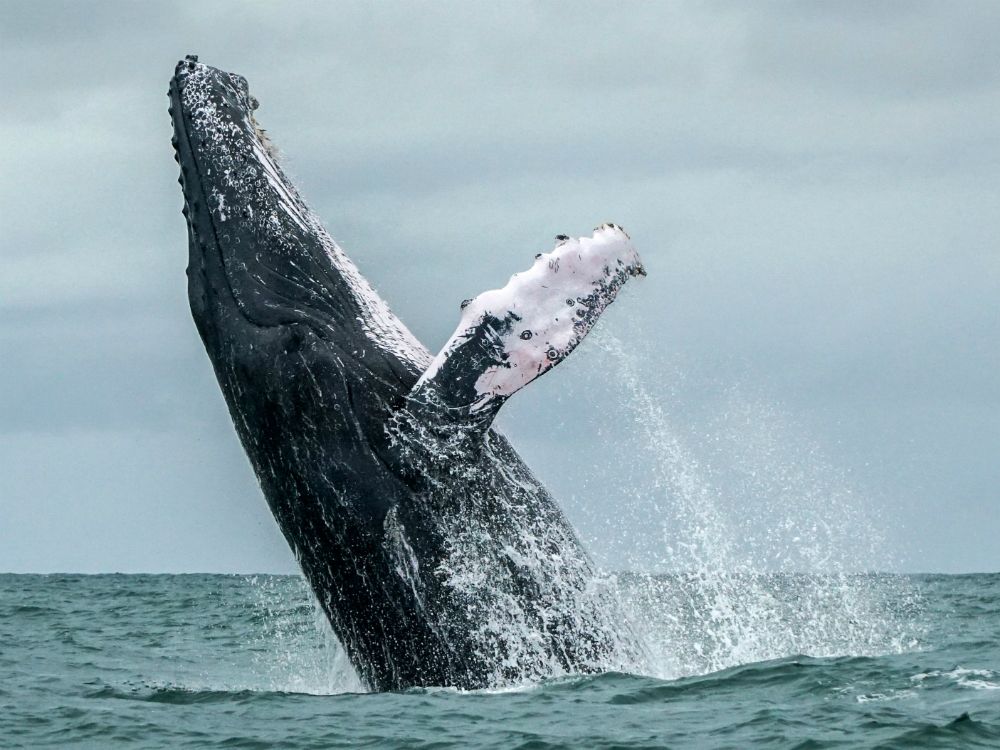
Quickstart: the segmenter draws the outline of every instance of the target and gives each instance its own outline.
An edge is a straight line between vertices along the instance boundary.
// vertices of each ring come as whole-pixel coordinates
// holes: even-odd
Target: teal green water
[[[651,644],[650,675],[609,674],[593,677],[560,676],[540,684],[466,693],[445,689],[386,694],[364,694],[316,613],[301,578],[268,576],[4,575],[0,577],[0,747],[306,747],[495,748],[824,748],[1000,747],[1000,575],[808,579],[774,576],[750,586],[728,588],[729,612],[720,611],[721,598],[692,596],[704,579],[661,578],[631,596],[645,611],[636,624]],[[784,602],[779,606],[739,603],[740,595]],[[740,665],[741,655],[774,657]],[[690,604],[695,600],[711,602],[709,611]]]

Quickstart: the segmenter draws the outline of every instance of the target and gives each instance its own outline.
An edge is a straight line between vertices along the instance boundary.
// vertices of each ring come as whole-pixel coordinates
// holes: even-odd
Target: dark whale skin
[[[376,295],[314,217],[278,165],[252,114],[256,106],[244,78],[207,66],[190,57],[179,63],[168,91],[189,236],[188,294],[192,314],[235,426],[271,510],[316,597],[364,684],[373,691],[437,685],[476,688],[519,681],[536,675],[613,669],[635,655],[628,636],[622,636],[614,607],[565,516],[504,437],[491,428],[470,428],[407,404],[406,397],[432,358]]]

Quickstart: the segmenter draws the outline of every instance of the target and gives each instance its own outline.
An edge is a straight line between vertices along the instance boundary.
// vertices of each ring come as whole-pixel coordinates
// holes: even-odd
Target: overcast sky
[[[328,3],[56,3],[0,2],[0,254],[0,571],[292,571],[295,566],[255,484],[186,307],[186,235],[171,149],[166,89],[174,64],[184,53],[246,76],[285,164],[331,232],[418,337],[436,351],[457,324],[459,301],[504,282],[561,233],[578,235],[609,219],[628,228],[649,272],[612,305],[594,340],[505,406],[501,426],[559,499],[603,565],[683,565],[721,555],[778,565],[822,565],[836,545],[856,566],[941,571],[1000,570],[1000,179],[1000,5],[993,3]],[[683,557],[673,546],[707,525],[700,550]]]

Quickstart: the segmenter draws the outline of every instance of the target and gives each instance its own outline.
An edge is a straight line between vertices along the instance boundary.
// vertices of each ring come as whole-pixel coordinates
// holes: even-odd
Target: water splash
[[[742,398],[736,388],[729,388],[722,411],[701,427],[701,443],[673,427],[663,401],[642,381],[641,355],[627,350],[618,339],[602,330],[594,341],[612,360],[618,383],[624,387],[622,408],[633,417],[648,474],[631,482],[626,508],[617,509],[620,518],[658,527],[660,545],[653,555],[637,547],[630,568],[660,572],[625,575],[620,594],[652,657],[646,668],[654,675],[666,678],[716,671],[740,664],[800,654],[815,656],[870,655],[898,652],[918,646],[919,629],[912,624],[918,598],[911,585],[900,577],[864,571],[892,569],[892,561],[878,514],[805,440],[794,439],[774,408]]]
[[[440,557],[431,557],[439,590],[427,596],[416,590],[424,615],[444,641],[470,659],[477,673],[472,683],[499,689],[561,676],[571,672],[620,670],[635,659],[635,641],[616,607],[617,597],[606,576],[597,574],[567,521],[537,480],[509,458],[509,447],[502,437],[488,434],[485,440],[452,424],[438,425],[402,411],[396,417],[407,420],[395,434],[409,465],[419,467],[424,485],[405,509],[406,522],[395,525],[387,539],[405,540],[408,533],[414,547],[425,537],[444,540]],[[463,460],[470,450],[483,450],[492,456],[480,464]],[[397,549],[400,558],[412,557],[410,543]]]
[[[304,578],[279,576],[254,576],[247,579],[251,593],[252,627],[248,640],[248,647],[252,654],[252,669],[259,684],[254,688],[272,691],[323,695],[364,692],[366,691]]]

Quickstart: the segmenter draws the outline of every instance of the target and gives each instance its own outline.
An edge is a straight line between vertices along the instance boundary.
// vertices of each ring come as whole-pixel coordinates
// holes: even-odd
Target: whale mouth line
[[[185,120],[185,111],[181,96],[181,85],[178,74],[171,79],[168,93],[171,103],[170,111],[175,135],[173,144],[176,156],[181,168],[181,176],[178,181],[181,185],[185,206],[185,215],[188,220],[188,226],[201,247],[206,240],[211,240],[215,250],[221,251],[214,220],[210,212],[207,217],[211,232],[199,231],[198,223],[191,217],[191,213],[197,210],[198,201],[191,196],[196,191],[203,205],[207,205],[207,198],[200,172],[200,166],[192,144],[190,130]],[[181,149],[180,139],[183,139],[190,158],[186,165]],[[194,186],[187,172],[191,169],[195,171]],[[180,62],[178,68],[184,63]]]
[[[226,219],[219,209],[213,210],[212,201],[213,168],[203,163],[211,157],[210,135],[199,131],[194,112],[185,100],[186,87],[192,84],[192,75],[199,74],[203,76],[201,96],[210,100],[228,95],[226,105],[230,109],[237,105],[237,112],[250,127],[239,128],[232,117],[234,129],[238,129],[242,137],[254,139],[241,155],[243,161],[255,159],[261,172],[268,172],[271,180],[281,182],[284,190],[292,194],[294,190],[279,171],[267,168],[258,155],[263,154],[276,161],[274,148],[254,116],[258,101],[251,96],[245,78],[218,70],[197,62],[197,56],[190,56],[178,62],[168,90],[169,107],[174,133],[172,142],[181,173],[180,179],[188,228],[200,255],[200,262],[193,255],[189,262],[188,274],[202,272],[211,263],[219,268],[225,284],[218,284],[232,303],[231,307],[251,326],[261,329],[277,328],[295,321],[265,322],[248,307],[244,298],[237,290],[234,262],[247,270],[248,260],[237,261],[226,256]],[[267,266],[260,256],[253,260],[261,272],[281,276],[281,272]],[[292,299],[275,299],[276,293],[270,289],[271,302],[295,303]],[[223,141],[216,135],[216,146]],[[216,183],[221,175],[215,174]]]
[[[189,84],[192,72],[199,70],[209,71],[209,75],[215,72],[212,68],[197,62],[197,56],[189,56],[178,62],[169,86],[170,112],[175,135],[173,146],[181,167],[181,181],[186,207],[189,212],[197,206],[205,208],[206,217],[211,228],[210,238],[219,248],[218,227],[216,219],[209,207],[209,197],[206,193],[206,181],[198,151],[192,142],[191,111],[185,104],[183,96],[185,87]],[[262,149],[273,158],[275,154],[272,144],[264,135],[253,113],[257,101],[251,97],[252,105],[248,105],[241,114],[253,125],[252,131]],[[188,162],[195,172],[196,186],[192,186],[185,173],[185,161],[180,148],[181,137],[187,149]],[[203,238],[196,221],[188,221],[199,240]],[[213,81],[219,80],[219,75],[213,75]],[[191,195],[197,190],[197,199]],[[204,139],[200,145],[204,148]],[[248,88],[245,95],[249,97]]]
[[[192,239],[191,246],[199,248],[202,269],[207,265],[209,252],[213,255],[212,261],[222,270],[226,295],[233,302],[232,307],[247,324],[257,329],[269,329],[277,326],[261,324],[241,303],[235,290],[229,268],[223,256],[223,249],[218,234],[218,227],[211,211],[207,210],[207,198],[200,165],[191,142],[190,132],[184,119],[185,113],[182,102],[180,88],[175,75],[170,84],[171,112],[176,140],[174,146],[181,168],[180,182],[185,205],[184,212]],[[195,184],[191,186],[192,176],[185,173],[183,157],[179,157],[182,138],[186,147]],[[196,273],[193,257],[189,262],[188,274]],[[196,193],[197,199],[191,194]]]

